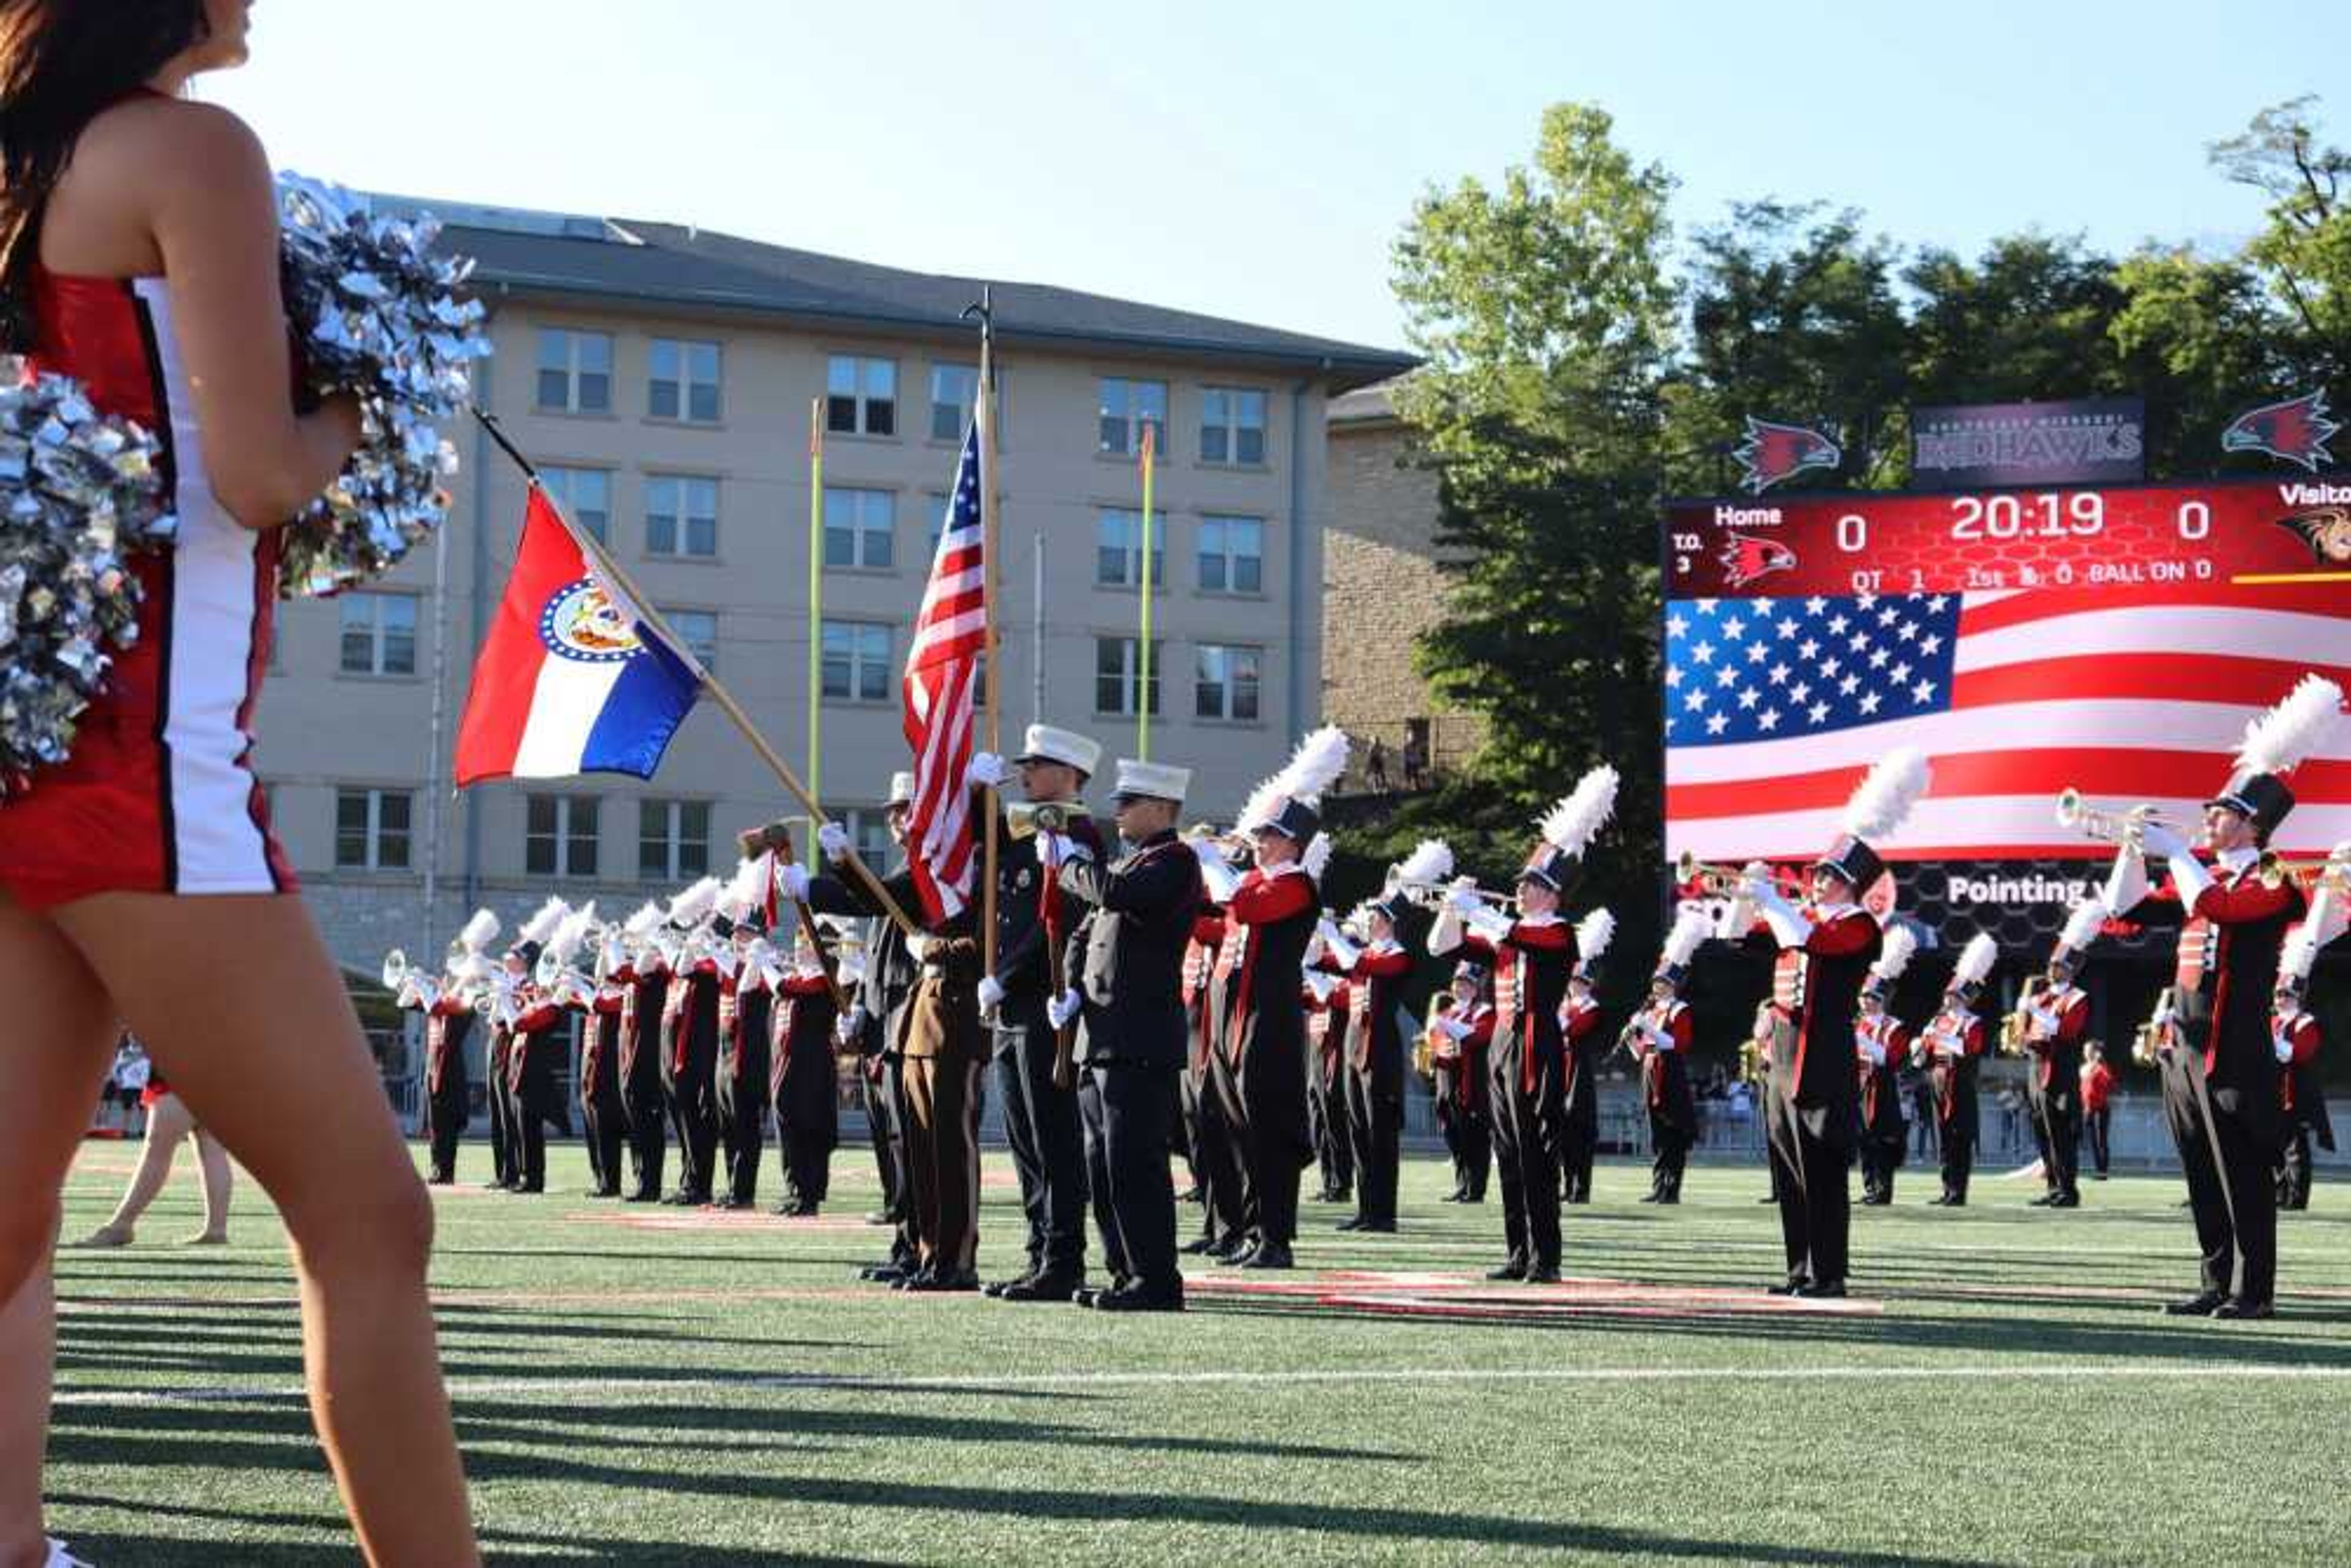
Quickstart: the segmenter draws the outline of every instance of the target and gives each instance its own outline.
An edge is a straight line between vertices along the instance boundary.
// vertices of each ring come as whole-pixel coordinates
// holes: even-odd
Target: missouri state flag
[[[663,640],[615,583],[591,563],[544,493],[533,485],[513,573],[475,664],[455,753],[455,782],[461,787],[484,779],[562,778],[588,772],[615,772],[650,779],[699,692],[700,674],[689,658]]]

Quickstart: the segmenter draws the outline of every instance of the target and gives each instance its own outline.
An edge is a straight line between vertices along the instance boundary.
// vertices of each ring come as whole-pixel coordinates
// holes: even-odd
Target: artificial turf
[[[1980,1176],[1966,1210],[1925,1207],[1934,1183],[1907,1172],[1893,1209],[1855,1209],[1854,1302],[1777,1306],[1760,1289],[1780,1274],[1780,1239],[1759,1167],[1695,1169],[1680,1207],[1641,1206],[1646,1170],[1604,1165],[1592,1207],[1568,1209],[1564,1286],[1472,1286],[1500,1253],[1499,1205],[1446,1206],[1438,1161],[1408,1160],[1400,1235],[1353,1238],[1332,1229],[1345,1210],[1307,1203],[1295,1274],[1250,1294],[1196,1267],[1189,1313],[1135,1317],[877,1290],[851,1281],[884,1239],[857,1221],[876,1197],[869,1155],[842,1149],[832,1203],[816,1222],[634,1207],[587,1199],[581,1151],[552,1150],[549,1196],[441,1189],[434,1285],[478,1522],[494,1560],[711,1564],[793,1561],[1042,1563],[1541,1560],[1885,1563],[2346,1563],[2351,1552],[2351,1186],[2322,1183],[2309,1213],[2282,1216],[2281,1316],[2270,1323],[2180,1322],[2156,1308],[2195,1287],[2193,1239],[2176,1177],[2136,1176],[2091,1185],[2078,1212],[2028,1209],[2023,1184]],[[97,1564],[350,1563],[354,1553],[300,1397],[298,1324],[281,1230],[252,1186],[242,1187],[228,1249],[172,1247],[196,1221],[193,1176],[183,1170],[127,1250],[61,1254],[58,1395],[47,1480],[51,1529]],[[68,1234],[94,1227],[124,1183],[133,1150],[93,1143],[69,1182]],[[982,1273],[1017,1262],[1019,1214],[1006,1160],[989,1155]],[[460,1174],[485,1175],[487,1154],[468,1145]]]

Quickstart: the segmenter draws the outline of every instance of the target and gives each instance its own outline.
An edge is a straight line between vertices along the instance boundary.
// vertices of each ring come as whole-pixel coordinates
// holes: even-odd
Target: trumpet
[[[1753,869],[1700,862],[1692,852],[1685,851],[1676,861],[1673,867],[1677,884],[1686,885],[1696,881],[1702,895],[1708,897],[1729,897],[1734,895]]]
[[[1394,886],[1410,902],[1425,910],[1438,911],[1445,907],[1450,896],[1457,889],[1470,892],[1486,904],[1499,909],[1515,909],[1519,904],[1518,894],[1499,893],[1463,881],[1450,883],[1436,883],[1414,882],[1398,882]]]
[[[2057,824],[2095,841],[2112,842],[2136,849],[2141,846],[2146,825],[2157,819],[2153,806],[2140,803],[2120,812],[2090,805],[2079,789],[2070,786],[2060,792],[2054,807]]]
[[[1058,801],[1017,801],[1008,803],[1004,809],[1008,837],[1016,841],[1029,839],[1041,832],[1057,834],[1064,831],[1077,809],[1073,803]]]
[[[2273,890],[2292,883],[2309,892],[2330,888],[2340,897],[2351,893],[2351,858],[2339,850],[2326,857],[2285,857],[2265,851],[2261,857],[2257,875],[2264,886]]]

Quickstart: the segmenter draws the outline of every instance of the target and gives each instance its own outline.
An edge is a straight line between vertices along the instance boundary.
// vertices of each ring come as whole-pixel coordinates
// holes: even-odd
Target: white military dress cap
[[[1191,776],[1190,769],[1123,758],[1117,760],[1114,795],[1120,797],[1137,797],[1169,800],[1179,804],[1185,800]]]
[[[1091,777],[1096,772],[1102,751],[1101,745],[1084,736],[1050,726],[1039,724],[1027,727],[1022,748],[1015,761],[1046,761],[1065,764]]]

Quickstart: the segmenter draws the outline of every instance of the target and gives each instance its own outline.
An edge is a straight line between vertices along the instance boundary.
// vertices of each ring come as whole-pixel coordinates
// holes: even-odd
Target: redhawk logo
[[[1749,415],[1746,419],[1746,437],[1733,454],[1745,466],[1740,483],[1755,495],[1810,468],[1833,470],[1842,462],[1842,453],[1836,443],[1818,432],[1803,426],[1769,422]]]
[[[1718,558],[1724,570],[1726,585],[1737,589],[1770,573],[1794,569],[1798,559],[1792,549],[1775,540],[1730,533],[1724,535],[1723,547]]]
[[[2326,506],[2309,508],[2278,519],[2278,526],[2291,529],[2312,549],[2314,559],[2323,564],[2338,565],[2351,564],[2351,507]]]
[[[2236,417],[2221,434],[2221,444],[2225,452],[2262,452],[2315,471],[2322,462],[2333,461],[2326,444],[2343,426],[2329,416],[2325,391],[2320,390],[2288,400],[2256,407]]]

